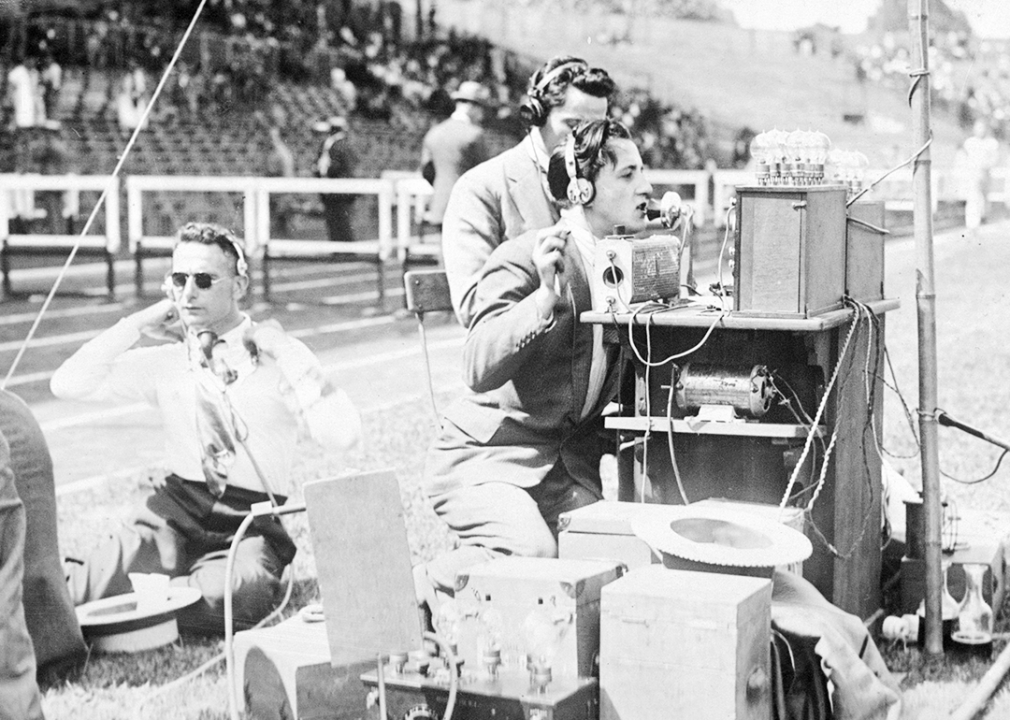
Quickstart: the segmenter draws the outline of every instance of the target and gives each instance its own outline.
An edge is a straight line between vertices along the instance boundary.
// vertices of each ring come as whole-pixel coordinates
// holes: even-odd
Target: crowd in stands
[[[496,111],[487,125],[509,136],[523,131],[516,112],[535,62],[499,48],[482,38],[462,36],[439,28],[432,13],[419,27],[405,28],[402,8],[396,0],[373,3],[335,2],[323,4],[299,0],[281,5],[263,0],[212,0],[206,7],[199,30],[166,85],[149,121],[193,121],[237,111],[249,114],[276,102],[269,92],[278,80],[329,87],[338,110],[347,115],[421,131],[453,109],[449,93],[465,80],[477,80],[491,89]],[[47,85],[39,60],[46,56],[47,66],[80,68],[85,92],[97,74],[106,75],[106,107],[125,135],[135,128],[197,2],[164,3],[108,3],[94,15],[76,18],[37,16],[0,28],[0,37],[7,38],[5,68],[13,72],[22,57],[27,57],[32,92],[54,109],[60,80]],[[618,99],[615,115],[632,127],[650,164],[659,167],[701,168],[708,156],[708,130],[705,118],[695,111],[666,105],[642,90],[627,89]],[[684,2],[681,11],[705,14],[705,2]],[[11,98],[18,81],[5,72],[4,98]],[[5,121],[8,125],[14,113],[9,101]],[[30,123],[38,125],[44,118],[38,114]]]
[[[977,119],[985,119],[996,137],[1003,140],[1010,139],[1010,60],[1005,42],[978,40],[967,31],[937,32],[933,37],[929,51],[930,85],[934,104],[940,109],[955,113],[963,130],[969,130]],[[909,68],[922,66],[920,60],[911,58],[907,39],[893,32],[884,32],[876,42],[858,45],[852,56],[857,78],[862,82],[890,84],[898,89],[909,86]]]

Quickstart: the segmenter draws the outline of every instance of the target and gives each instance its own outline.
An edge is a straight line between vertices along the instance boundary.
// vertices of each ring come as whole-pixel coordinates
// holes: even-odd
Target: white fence
[[[10,258],[19,255],[63,255],[78,244],[78,254],[98,256],[105,260],[107,267],[107,288],[111,297],[115,288],[114,257],[121,245],[119,181],[105,176],[71,175],[56,176],[33,174],[0,174],[0,262],[3,296],[9,296],[12,292],[10,277]],[[11,233],[11,223],[15,218],[42,219],[50,212],[36,206],[36,193],[61,192],[61,214],[63,221],[79,212],[81,192],[91,191],[100,193],[107,188],[108,194],[103,207],[105,234],[83,236],[67,233],[38,234],[34,233]]]
[[[358,257],[374,262],[379,272],[379,293],[382,298],[384,265],[393,258],[403,268],[413,257],[439,258],[440,237],[424,237],[422,218],[432,191],[430,185],[414,172],[386,171],[380,178],[348,179],[176,176],[130,176],[125,179],[126,201],[127,249],[135,261],[137,293],[142,294],[142,259],[169,255],[175,236],[145,232],[145,194],[153,193],[240,194],[243,234],[251,257],[262,260],[265,292],[269,292],[269,266],[272,261],[288,259]],[[4,294],[10,294],[10,257],[17,255],[58,255],[79,243],[79,253],[101,257],[108,265],[107,283],[110,295],[114,288],[113,260],[120,248],[120,183],[105,176],[65,175],[0,174],[0,257]],[[277,194],[324,194],[328,193],[375,197],[377,237],[353,242],[324,242],[271,236],[271,196]],[[723,227],[737,186],[754,184],[754,175],[743,170],[647,170],[647,177],[654,186],[683,189],[695,211],[696,224],[703,225],[711,217],[715,227]],[[110,186],[104,209],[105,234],[82,237],[72,234],[11,233],[13,218],[38,219],[47,212],[36,208],[36,193],[62,193],[63,216],[72,217],[78,214],[81,192],[101,192]],[[901,168],[873,189],[867,198],[884,200],[892,210],[912,207],[911,169]],[[934,212],[939,201],[963,199],[963,185],[955,174],[932,174]],[[988,196],[989,202],[1010,207],[1010,168],[995,169]],[[870,170],[866,175],[867,183],[883,174],[884,170]],[[181,224],[186,218],[172,218]]]

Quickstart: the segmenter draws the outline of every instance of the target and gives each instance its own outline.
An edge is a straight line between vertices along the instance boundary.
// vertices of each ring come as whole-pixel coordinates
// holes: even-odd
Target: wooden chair
[[[404,275],[404,281],[407,309],[415,314],[417,318],[429,395],[437,425],[440,417],[435,398],[424,323],[424,314],[430,312],[453,311],[446,273],[443,269],[407,271]]]

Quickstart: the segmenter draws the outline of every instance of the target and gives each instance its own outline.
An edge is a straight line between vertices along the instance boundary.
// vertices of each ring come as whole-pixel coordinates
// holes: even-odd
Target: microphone
[[[690,215],[690,206],[686,205],[679,194],[673,191],[667,191],[659,202],[651,198],[647,203],[646,216],[649,221],[648,227],[655,229],[672,229],[683,215]]]

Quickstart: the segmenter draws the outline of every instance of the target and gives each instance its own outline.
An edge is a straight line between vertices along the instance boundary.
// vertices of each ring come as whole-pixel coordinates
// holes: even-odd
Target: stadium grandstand
[[[516,114],[531,69],[556,52],[576,52],[617,76],[622,92],[612,112],[632,129],[650,168],[683,170],[743,168],[748,161],[747,142],[758,131],[773,129],[821,129],[838,147],[864,152],[873,168],[888,168],[909,157],[907,31],[900,1],[886,0],[863,35],[849,36],[825,25],[784,32],[745,29],[715,0],[601,2],[538,0],[515,4],[457,0],[402,5],[396,1],[323,3],[211,0],[121,170],[124,176],[258,177],[272,174],[270,128],[274,126],[294,157],[294,175],[311,178],[320,140],[312,126],[333,114],[348,116],[359,177],[407,176],[415,172],[424,131],[452,109],[448,94],[462,80],[479,80],[492,88],[499,112],[488,124],[493,151],[511,146],[523,130]],[[164,71],[197,2],[52,2],[6,3],[0,11],[3,117],[0,139],[0,172],[100,175],[112,172],[144,107]],[[933,56],[934,77],[933,164],[941,197],[956,200],[956,150],[976,116],[989,117],[996,138],[1006,139],[1010,112],[1005,91],[1010,68],[1004,44],[974,37],[963,17],[940,2],[935,13]],[[142,235],[167,235],[181,216],[216,220],[242,229],[241,193],[186,193],[152,190],[143,195]],[[54,199],[13,200],[10,214],[15,232],[76,232],[99,192],[85,189],[61,209]],[[11,71],[27,57],[41,97],[37,120],[17,128],[10,99]],[[318,199],[303,192],[291,206],[290,235],[306,240],[323,237]],[[356,204],[355,227],[361,238],[380,234],[376,195]],[[119,227],[129,228],[125,191]],[[572,16],[570,23],[549,22],[557,12]],[[91,232],[106,233],[101,218]],[[118,255],[135,247],[122,242]],[[973,82],[962,82],[970,65]]]

